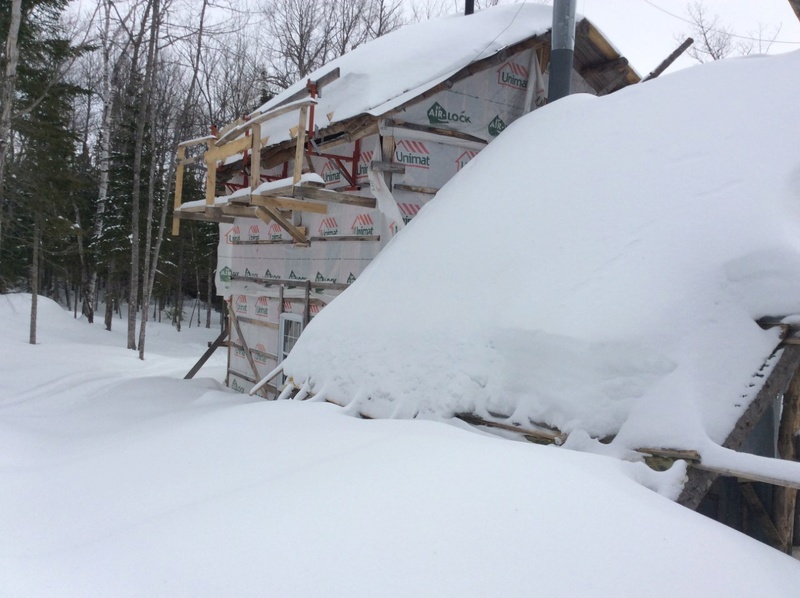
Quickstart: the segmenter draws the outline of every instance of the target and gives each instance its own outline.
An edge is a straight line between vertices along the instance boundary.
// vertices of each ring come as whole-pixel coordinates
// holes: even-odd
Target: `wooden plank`
[[[580,75],[585,79],[595,75],[599,75],[611,72],[615,72],[628,66],[628,60],[622,56],[614,59],[608,60],[602,63],[585,67],[580,71]]]
[[[330,236],[312,236],[308,237],[310,242],[329,242],[333,241],[352,242],[373,242],[380,241],[380,235],[363,236],[355,235],[334,235]],[[246,240],[234,241],[233,245],[269,245],[294,244],[294,240],[283,239],[278,240],[256,240],[252,241]]]
[[[282,105],[274,108],[262,113],[253,113],[248,120],[236,122],[234,127],[226,128],[221,136],[216,142],[216,146],[221,146],[227,143],[243,134],[255,124],[260,124],[296,110],[316,104],[316,100],[308,98],[305,101]]]
[[[262,206],[255,207],[256,212],[256,216],[266,223],[270,223],[270,219],[274,221],[290,234],[295,241],[300,244],[308,244],[309,242],[305,234],[282,216],[277,210]]]
[[[234,326],[241,345],[244,349],[247,360],[257,381],[261,378],[249,349],[245,338],[243,334],[236,315],[233,310],[229,308],[230,318]],[[263,391],[263,395],[266,399],[266,391]],[[230,344],[234,344],[232,340]]]
[[[177,213],[173,213],[173,218],[175,219],[219,223],[234,223],[234,218],[230,216],[226,216],[219,213],[193,212],[186,212],[182,211]]]
[[[775,548],[780,548],[781,542],[778,532],[770,518],[763,504],[756,493],[751,483],[745,482],[738,485],[744,499],[749,509],[755,516],[767,536],[768,543]]]
[[[252,218],[258,218],[255,207],[234,205],[221,205],[211,209],[208,211],[215,211],[219,210],[222,214],[235,217]]]
[[[300,199],[294,199],[285,197],[253,196],[251,200],[251,204],[257,206],[261,206],[279,210],[290,211],[296,210],[311,213],[324,214],[328,214],[328,206],[324,204],[308,202]]]
[[[216,350],[218,348],[223,345],[229,334],[228,328],[226,327],[217,338],[209,347],[207,351],[203,354],[197,362],[184,377],[184,379],[192,379],[194,376],[202,367]]]
[[[307,328],[310,318],[310,304],[311,282],[310,280],[306,280],[305,283],[304,293],[303,312],[303,329]]]
[[[295,185],[300,182],[302,174],[303,160],[305,153],[306,132],[307,120],[307,109],[305,106],[300,109],[299,114],[298,128],[294,161],[293,182]]]
[[[706,472],[716,474],[715,479],[719,474],[728,477],[735,477],[739,479],[754,482],[759,482],[789,488],[800,489],[800,482],[751,471],[744,471],[732,468],[709,465],[700,461],[700,462],[691,462],[692,468]]]
[[[383,172],[387,172],[399,174],[404,174],[406,169],[405,165],[397,163],[386,161],[371,161],[369,167],[374,171]]]
[[[184,141],[178,144],[178,148],[185,148],[201,144],[210,142],[216,140],[216,136],[211,135],[203,137]]]
[[[252,140],[248,135],[234,140],[220,146],[210,148],[206,153],[206,160],[217,161],[225,160],[227,158],[239,154],[252,147]]]
[[[695,42],[691,37],[687,37],[679,47],[675,50],[641,81],[644,82],[648,81],[657,77],[661,74],[684,52]]]
[[[258,349],[250,348],[249,351],[251,355],[255,354],[262,355],[267,358],[277,361],[277,355],[264,351]],[[244,352],[246,348],[242,345],[235,343],[232,343],[234,347]],[[241,316],[239,319],[241,320]]]
[[[187,166],[195,164],[201,162],[205,159],[203,154],[199,154],[188,158],[178,159],[178,165]],[[180,150],[180,145],[179,148]]]
[[[462,140],[480,144],[484,146],[488,144],[484,139],[468,134],[453,130],[435,127],[391,119],[385,119],[384,123],[386,127],[403,129],[413,131],[417,131],[449,138]]]
[[[566,435],[556,431],[543,431],[485,419],[473,413],[465,413],[454,413],[454,417],[463,421],[471,425],[490,427],[519,433],[525,436],[529,441],[541,444],[552,444],[556,443],[560,444],[566,439]]]
[[[207,206],[213,206],[215,202],[216,192],[216,173],[217,175],[216,161],[211,159],[206,154],[206,168],[207,166],[205,197]]]
[[[177,210],[179,210],[182,204],[182,197],[184,177],[184,168],[183,161],[185,157],[186,146],[178,146],[177,153],[177,160],[178,164],[176,168],[175,179],[174,198],[173,213]],[[172,236],[178,236],[180,231],[180,219],[173,216],[172,231]]]
[[[257,319],[244,316],[238,316],[239,321],[254,325],[255,325],[272,329],[278,329],[279,325],[276,323]]]
[[[425,194],[430,195],[434,195],[438,193],[440,189],[436,188],[419,186],[408,185],[404,184],[395,184],[394,189],[417,193]]]
[[[738,450],[742,445],[745,439],[764,414],[774,399],[785,390],[800,364],[800,347],[788,346],[783,349],[778,361],[770,373],[756,397],[748,407],[724,442],[723,447]],[[688,479],[678,500],[680,504],[696,510],[711,486],[721,472],[695,467],[688,472]]]
[[[325,86],[340,78],[340,69],[341,68],[337,67],[326,73],[314,82],[314,84],[317,88],[319,96],[322,96],[321,90]]]
[[[251,190],[255,190],[260,185],[261,171],[261,124],[256,122],[252,124],[251,135],[251,141],[252,139],[250,158],[250,174]]]
[[[374,198],[362,197],[324,189],[309,187],[304,184],[294,188],[294,195],[313,200],[339,204],[356,206],[371,209],[376,209],[376,201]]]
[[[796,373],[783,397],[783,405],[778,434],[777,447],[779,456],[783,459],[797,461],[800,457],[797,451],[796,437],[800,427],[800,375]],[[774,520],[781,543],[780,549],[787,554],[791,554],[795,524],[798,489],[779,487],[775,489],[773,501]]]
[[[305,279],[270,279],[258,277],[249,277],[238,275],[232,275],[231,280],[254,282],[265,286],[278,285],[284,285],[289,288],[295,288],[305,285]],[[313,282],[313,288],[317,288],[335,290],[344,290],[351,285],[344,283],[318,282]]]

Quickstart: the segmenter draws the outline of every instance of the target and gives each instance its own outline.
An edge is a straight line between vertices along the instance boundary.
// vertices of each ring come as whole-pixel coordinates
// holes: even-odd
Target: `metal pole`
[[[570,94],[575,38],[575,17],[577,0],[554,0],[553,13],[553,22],[551,36],[551,49],[548,92],[548,102],[552,102]]]
[[[466,0],[465,3],[465,15],[470,15],[474,13],[474,0]]]

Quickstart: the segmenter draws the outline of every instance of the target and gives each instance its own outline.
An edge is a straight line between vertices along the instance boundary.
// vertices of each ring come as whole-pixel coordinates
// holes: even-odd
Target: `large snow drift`
[[[660,486],[681,476],[652,472],[643,464],[507,441],[433,422],[359,420],[330,405],[248,399],[206,379],[179,380],[217,331],[148,324],[149,359],[141,363],[125,346],[124,326],[112,333],[78,321],[40,297],[40,345],[26,345],[29,296],[0,297],[0,596],[29,598],[283,596],[523,596],[538,595],[688,597],[765,595],[792,598],[800,585],[800,565],[787,556],[667,500],[630,479]],[[224,356],[211,369],[224,375]]]
[[[618,434],[617,441],[630,447],[655,445],[694,448],[709,440],[721,443],[758,388],[751,379],[777,344],[777,332],[760,330],[754,318],[800,312],[800,126],[796,111],[800,52],[773,57],[752,57],[697,67],[604,97],[572,96],[520,119],[455,177],[384,250],[359,280],[310,324],[284,366],[298,385],[308,381],[312,390],[377,416],[444,417],[460,411],[501,414],[598,436]]]

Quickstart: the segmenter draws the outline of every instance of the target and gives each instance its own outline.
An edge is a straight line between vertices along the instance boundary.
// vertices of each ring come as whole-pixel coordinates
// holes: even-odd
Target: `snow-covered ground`
[[[180,380],[218,331],[192,328],[179,333],[168,325],[149,324],[147,361],[124,349],[122,321],[114,334],[76,320],[50,301],[40,299],[40,345],[26,345],[29,296],[0,295],[0,597],[436,596],[752,596],[795,597],[800,589],[800,563],[676,504],[645,487],[674,488],[682,472],[655,474],[644,466],[601,456],[510,441],[432,421],[360,420],[329,404],[261,401],[227,391],[212,379]],[[218,356],[199,375],[223,376],[224,356]]]

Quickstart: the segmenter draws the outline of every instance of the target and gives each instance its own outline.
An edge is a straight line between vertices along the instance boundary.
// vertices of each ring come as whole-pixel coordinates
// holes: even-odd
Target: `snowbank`
[[[581,429],[596,437],[617,434],[620,445],[696,448],[708,440],[721,443],[754,394],[752,377],[777,344],[777,332],[761,330],[753,320],[759,316],[800,313],[800,162],[796,150],[800,127],[796,114],[796,86],[789,83],[800,68],[800,52],[772,57],[751,57],[697,67],[601,98],[574,95],[520,119],[455,177],[388,246],[356,283],[312,321],[285,364],[285,370],[299,384],[309,380],[312,390],[378,417],[447,417],[460,410],[507,415],[520,422],[540,422],[568,432]]]
[[[124,348],[124,333],[114,339],[100,327],[76,322],[52,303],[40,298],[42,344],[25,345],[27,297],[0,298],[0,596],[48,597],[387,596],[519,596],[540,595],[686,597],[770,595],[779,598],[796,596],[800,581],[800,565],[788,557],[661,497],[629,479],[657,486],[676,481],[674,473],[656,474],[642,464],[508,441],[434,422],[357,420],[333,405],[248,399],[209,380],[179,380],[196,349],[183,342],[198,331],[150,323],[152,358],[143,363]],[[11,373],[32,381],[18,389]]]

